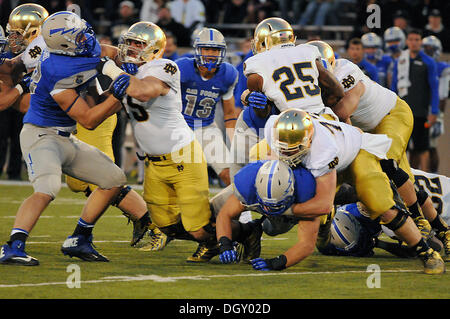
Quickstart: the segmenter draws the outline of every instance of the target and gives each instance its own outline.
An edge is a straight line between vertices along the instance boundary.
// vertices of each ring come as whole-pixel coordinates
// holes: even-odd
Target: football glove
[[[237,262],[238,260],[238,256],[236,251],[233,246],[233,244],[231,240],[225,236],[222,236],[219,240],[219,253],[220,251],[219,257],[220,261],[225,264]]]
[[[104,57],[99,60],[101,61],[97,63],[96,68],[96,69],[99,74],[103,74],[109,77],[114,81],[122,74],[123,74],[124,70],[118,67],[113,60],[112,60],[108,57]]]
[[[121,65],[121,69],[131,75],[135,75],[138,71],[138,66],[132,63],[124,63]]]
[[[22,80],[16,85],[16,89],[19,85],[20,86],[19,91],[23,91],[21,93],[21,94],[25,93],[29,93],[30,92],[29,87],[32,81],[31,77],[32,73],[32,72],[29,73],[23,76]],[[21,87],[21,90],[20,89]]]
[[[258,258],[250,260],[251,263],[254,270],[264,271],[277,270],[282,270],[286,268],[287,259],[285,255],[283,254],[275,258],[269,259]]]
[[[248,106],[256,108],[263,109],[266,107],[267,103],[267,98],[265,94],[261,92],[250,92],[250,94],[248,94],[246,98],[248,101]]]
[[[114,81],[110,90],[111,90],[113,95],[116,99],[121,100],[126,93],[126,89],[127,89],[130,83],[130,75],[126,74],[122,74]]]
[[[436,138],[443,134],[443,122],[441,118],[437,118],[439,119],[431,126],[430,131],[430,137],[432,138]]]

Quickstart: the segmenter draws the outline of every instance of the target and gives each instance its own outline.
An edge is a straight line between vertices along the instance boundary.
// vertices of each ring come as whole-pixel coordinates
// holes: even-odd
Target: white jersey
[[[450,223],[450,178],[445,176],[426,172],[419,170],[411,168],[411,170],[415,178],[415,184],[418,189],[426,191],[432,200],[434,204],[439,215],[448,223]]]
[[[127,111],[130,117],[134,134],[140,148],[149,155],[161,155],[171,153],[179,150],[193,141],[194,134],[187,124],[181,112],[182,108],[180,85],[180,72],[176,64],[167,59],[157,59],[146,63],[139,67],[136,77],[140,79],[150,76],[155,77],[166,83],[170,88],[169,93],[150,100],[146,102],[141,102],[127,95],[124,102]]]
[[[27,72],[29,72],[36,67],[39,61],[40,57],[42,53],[47,47],[42,35],[40,35],[34,39],[27,47],[23,53],[21,57],[22,61],[25,66],[27,70]]]
[[[356,126],[367,132],[375,128],[396,104],[397,96],[394,92],[378,84],[365,75],[357,65],[346,59],[337,59],[334,69],[334,74],[343,87],[345,92],[349,91],[357,85],[360,81],[364,84],[365,88],[364,94],[361,97],[357,107],[350,119],[351,119],[352,125]]]
[[[249,74],[255,73],[259,75],[263,78],[263,93],[267,96],[269,100],[273,101],[279,110],[283,111],[289,108],[295,108],[304,110],[308,112],[322,114],[326,109],[328,114],[335,114],[329,109],[324,106],[321,96],[321,92],[318,81],[319,73],[315,61],[322,58],[317,47],[307,44],[303,44],[296,46],[290,44],[275,47],[268,51],[263,52],[251,57],[244,62],[244,75],[248,77]]]
[[[316,178],[326,174],[335,169],[337,172],[341,172],[347,168],[354,160],[361,149],[365,150],[379,158],[386,158],[386,154],[391,145],[392,140],[383,134],[374,134],[364,133],[356,127],[337,121],[326,120],[319,116],[311,114],[314,131],[309,151],[302,161],[302,163],[312,174]],[[265,138],[272,149],[273,131],[270,132],[278,116],[271,116],[268,120],[265,127]]]

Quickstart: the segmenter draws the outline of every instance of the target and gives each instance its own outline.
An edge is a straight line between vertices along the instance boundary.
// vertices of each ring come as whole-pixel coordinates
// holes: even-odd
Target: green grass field
[[[322,256],[317,252],[299,264],[282,272],[256,272],[248,264],[222,265],[217,256],[209,264],[190,264],[185,261],[196,249],[196,243],[185,241],[173,241],[161,252],[143,252],[129,246],[132,228],[117,208],[110,208],[98,222],[94,231],[94,242],[98,250],[110,259],[110,263],[89,263],[62,255],[60,248],[63,241],[73,231],[85,200],[81,194],[72,193],[64,187],[58,197],[43,214],[29,237],[26,250],[32,256],[38,258],[41,264],[35,267],[0,266],[0,298],[27,299],[77,299],[81,298],[110,299],[136,299],[140,298],[163,299],[329,299],[352,298],[364,299],[393,298],[448,299],[450,294],[448,273],[440,276],[430,276],[422,273],[422,266],[419,260],[400,259],[380,250],[375,250],[375,256],[370,258],[336,257]],[[0,240],[3,244],[9,237],[15,214],[23,199],[30,195],[33,190],[28,186],[12,186],[0,185]],[[276,257],[296,242],[296,230],[276,237],[262,236],[262,257]],[[368,288],[367,281],[372,272],[367,272],[367,266],[376,263],[381,269],[380,288]],[[67,272],[76,264],[80,270],[81,288],[69,288],[66,282],[73,272]]]

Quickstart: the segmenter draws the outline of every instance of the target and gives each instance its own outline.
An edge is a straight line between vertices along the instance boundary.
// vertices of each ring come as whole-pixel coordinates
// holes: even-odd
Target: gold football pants
[[[209,186],[207,170],[207,164],[200,143],[195,140],[177,152],[171,153],[159,156],[157,160],[152,159],[146,161],[143,197],[147,204],[153,223],[160,228],[179,223],[181,221],[186,231],[190,232],[198,230],[210,222],[211,214],[209,203]]]

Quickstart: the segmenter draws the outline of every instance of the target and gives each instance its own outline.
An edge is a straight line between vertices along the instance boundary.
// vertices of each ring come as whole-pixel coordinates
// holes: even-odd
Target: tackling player
[[[190,128],[193,129],[197,140],[201,143],[207,162],[226,185],[230,185],[229,159],[229,151],[224,141],[222,132],[214,122],[216,106],[220,100],[223,108],[226,132],[232,140],[237,114],[234,97],[234,89],[238,79],[238,72],[234,66],[224,61],[226,50],[226,43],[224,37],[218,30],[210,28],[204,28],[198,34],[194,41],[195,58],[182,58],[175,61],[181,73],[181,90],[183,106],[183,115]]]
[[[209,204],[209,189],[206,162],[200,145],[195,138],[194,134],[187,124],[182,114],[180,75],[178,67],[174,62],[162,58],[166,40],[164,32],[155,24],[148,22],[138,22],[130,27],[123,37],[123,42],[120,46],[120,59],[124,62],[139,65],[138,72],[134,77],[124,72],[112,60],[105,60],[98,66],[102,73],[117,81],[122,78],[129,79],[130,83],[123,101],[130,118],[135,137],[140,147],[146,154],[146,162],[143,199],[147,202],[152,221],[167,235],[179,239],[199,241],[198,250],[186,261],[193,262],[206,262],[218,254],[218,247],[215,235],[215,226]]]
[[[26,254],[25,249],[26,239],[44,210],[56,196],[61,186],[61,174],[63,173],[99,186],[89,197],[73,234],[64,241],[61,250],[65,255],[74,256],[87,261],[108,261],[108,259],[97,252],[92,245],[92,232],[96,222],[120,192],[126,181],[123,171],[101,151],[71,136],[76,127],[77,122],[89,129],[94,129],[105,119],[118,111],[121,106],[118,99],[124,92],[128,81],[118,81],[113,84],[113,95],[91,109],[81,96],[89,83],[97,74],[95,68],[100,60],[95,54],[96,46],[95,35],[85,22],[72,12],[57,12],[47,18],[42,26],[42,34],[47,46],[33,74],[30,89],[31,95],[30,106],[24,118],[24,125],[20,135],[22,152],[27,164],[29,179],[33,186],[35,192],[23,202],[17,213],[9,242],[1,247],[0,264],[27,265],[31,266],[40,264],[38,260]]]

